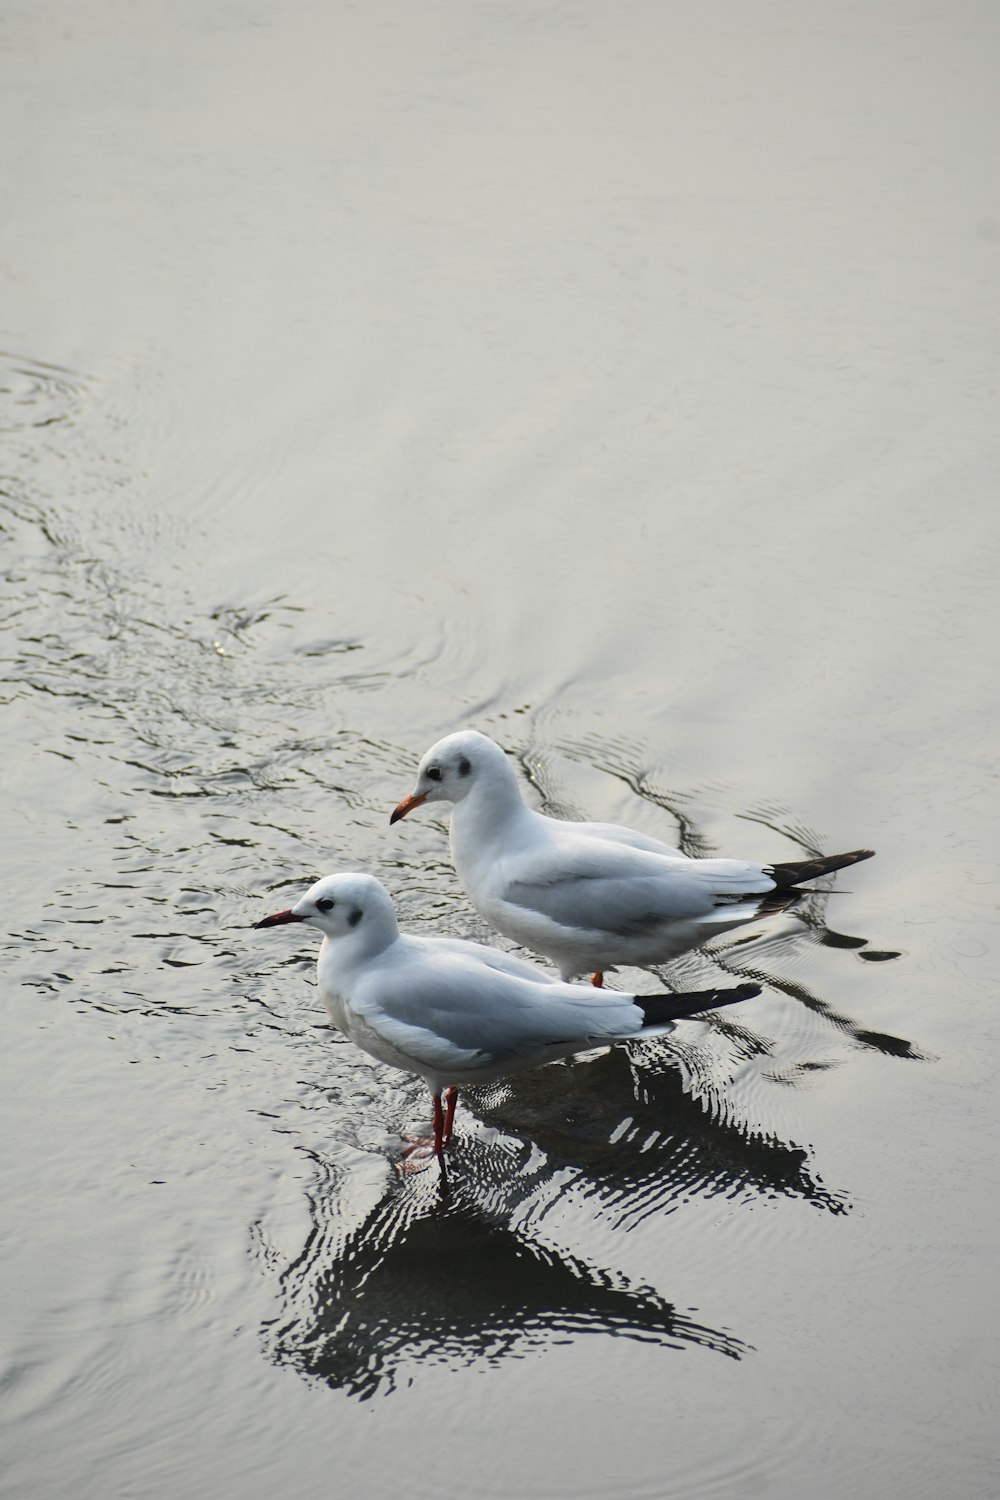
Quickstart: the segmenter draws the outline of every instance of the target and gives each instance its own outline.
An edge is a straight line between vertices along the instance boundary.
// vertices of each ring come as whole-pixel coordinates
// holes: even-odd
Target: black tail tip
[[[844,868],[856,863],[869,859],[875,856],[876,851],[868,848],[863,848],[838,855],[819,857],[816,862],[829,866],[831,873],[834,868]]]
[[[762,986],[753,982],[744,982],[736,986],[699,991],[634,997],[644,1013],[645,1025],[660,1025],[668,1021],[682,1020],[754,998],[762,994]]]
[[[840,854],[816,857],[808,860],[789,862],[777,862],[767,869],[779,891],[787,891],[808,881],[822,878],[844,868],[874,857],[875,851],[871,849],[860,849]]]

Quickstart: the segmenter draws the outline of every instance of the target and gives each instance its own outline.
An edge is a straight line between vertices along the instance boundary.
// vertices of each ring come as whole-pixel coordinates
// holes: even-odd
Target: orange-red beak
[[[399,802],[390,817],[390,826],[407,815],[426,801],[427,793],[416,795],[409,795]]]

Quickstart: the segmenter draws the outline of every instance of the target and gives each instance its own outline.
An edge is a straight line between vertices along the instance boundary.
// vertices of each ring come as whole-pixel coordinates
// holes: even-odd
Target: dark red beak
[[[390,826],[399,820],[407,816],[410,812],[424,803],[427,797],[427,793],[407,796],[396,806],[390,817]]]
[[[264,928],[290,923],[296,923],[305,920],[302,916],[296,914],[289,908],[269,916],[254,924],[255,929]]]

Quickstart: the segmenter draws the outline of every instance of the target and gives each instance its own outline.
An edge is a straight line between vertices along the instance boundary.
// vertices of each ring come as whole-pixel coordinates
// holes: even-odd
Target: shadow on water
[[[313,1201],[314,1226],[302,1251],[281,1277],[285,1314],[265,1328],[265,1345],[273,1360],[364,1400],[414,1382],[420,1367],[460,1368],[518,1358],[590,1333],[618,1336],[680,1350],[692,1344],[738,1360],[750,1347],[734,1336],[695,1320],[649,1287],[632,1285],[625,1277],[539,1243],[490,1208],[469,1176],[453,1167],[447,1175],[395,1184],[357,1228],[345,1234],[328,1198]]]
[[[368,1212],[351,1214],[352,1185],[321,1164],[323,1187],[310,1195],[311,1228],[305,1244],[281,1275],[282,1313],[263,1329],[268,1357],[363,1400],[414,1383],[422,1367],[460,1368],[518,1358],[595,1333],[655,1343],[677,1350],[693,1345],[739,1360],[751,1347],[726,1329],[710,1326],[667,1296],[556,1242],[568,1222],[576,1244],[602,1241],[581,1226],[602,1219],[617,1233],[627,1232],[652,1215],[668,1216],[693,1200],[754,1201],[793,1196],[835,1215],[850,1211],[844,1195],[828,1190],[810,1168],[807,1151],[737,1123],[687,1093],[677,1065],[680,1055],[650,1044],[631,1052],[613,1048],[583,1064],[559,1065],[521,1076],[514,1083],[469,1093],[447,1171],[395,1182]]]
[[[476,1099],[475,1110],[485,1122],[526,1135],[545,1153],[547,1176],[559,1170],[564,1186],[572,1181],[595,1214],[624,1230],[651,1216],[673,1213],[691,1199],[797,1198],[837,1216],[850,1211],[847,1196],[827,1188],[811,1168],[807,1151],[728,1116],[723,1094],[710,1081],[712,1066],[701,1049],[670,1040],[629,1049],[613,1048],[584,1065],[559,1066],[527,1074]],[[697,1096],[686,1089],[679,1062],[696,1086]]]
[[[906,1038],[865,1027],[810,990],[807,986],[769,970],[739,961],[740,949],[750,948],[758,942],[759,934],[751,933],[746,937],[738,938],[713,954],[720,968],[735,978],[748,979],[767,984],[822,1018],[860,1049],[874,1051],[886,1056],[917,1061],[927,1061],[926,1055]],[[886,962],[902,956],[896,951],[867,949],[867,939],[835,932],[827,928],[817,907],[815,896],[807,896],[795,907],[794,914],[810,932],[813,940],[822,946],[855,953],[857,957],[873,962]]]

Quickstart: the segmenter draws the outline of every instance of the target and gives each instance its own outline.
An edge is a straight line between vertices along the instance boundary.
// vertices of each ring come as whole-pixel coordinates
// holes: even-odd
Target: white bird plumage
[[[483,945],[458,939],[407,935],[399,931],[391,898],[378,880],[362,873],[329,875],[314,884],[294,906],[257,922],[258,928],[304,922],[324,935],[316,966],[320,991],[333,1023],[366,1052],[384,1062],[425,1079],[434,1100],[434,1154],[440,1154],[449,1137],[458,1088],[483,1083],[598,1046],[669,1031],[678,1018],[752,997],[760,988],[751,984],[693,994],[640,997],[561,982],[522,960]]]
[[[592,971],[598,984],[604,970],[619,963],[642,967],[662,963],[732,928],[782,909],[796,897],[796,885],[871,856],[870,849],[787,864],[762,864],[726,858],[693,859],[655,839],[618,825],[557,820],[532,810],[524,802],[513,766],[499,746],[477,731],[460,731],[437,742],[421,759],[414,791],[397,805],[389,821],[394,822],[426,802],[452,802],[451,845],[456,872],[477,910],[500,934],[554,961],[564,980]]]

